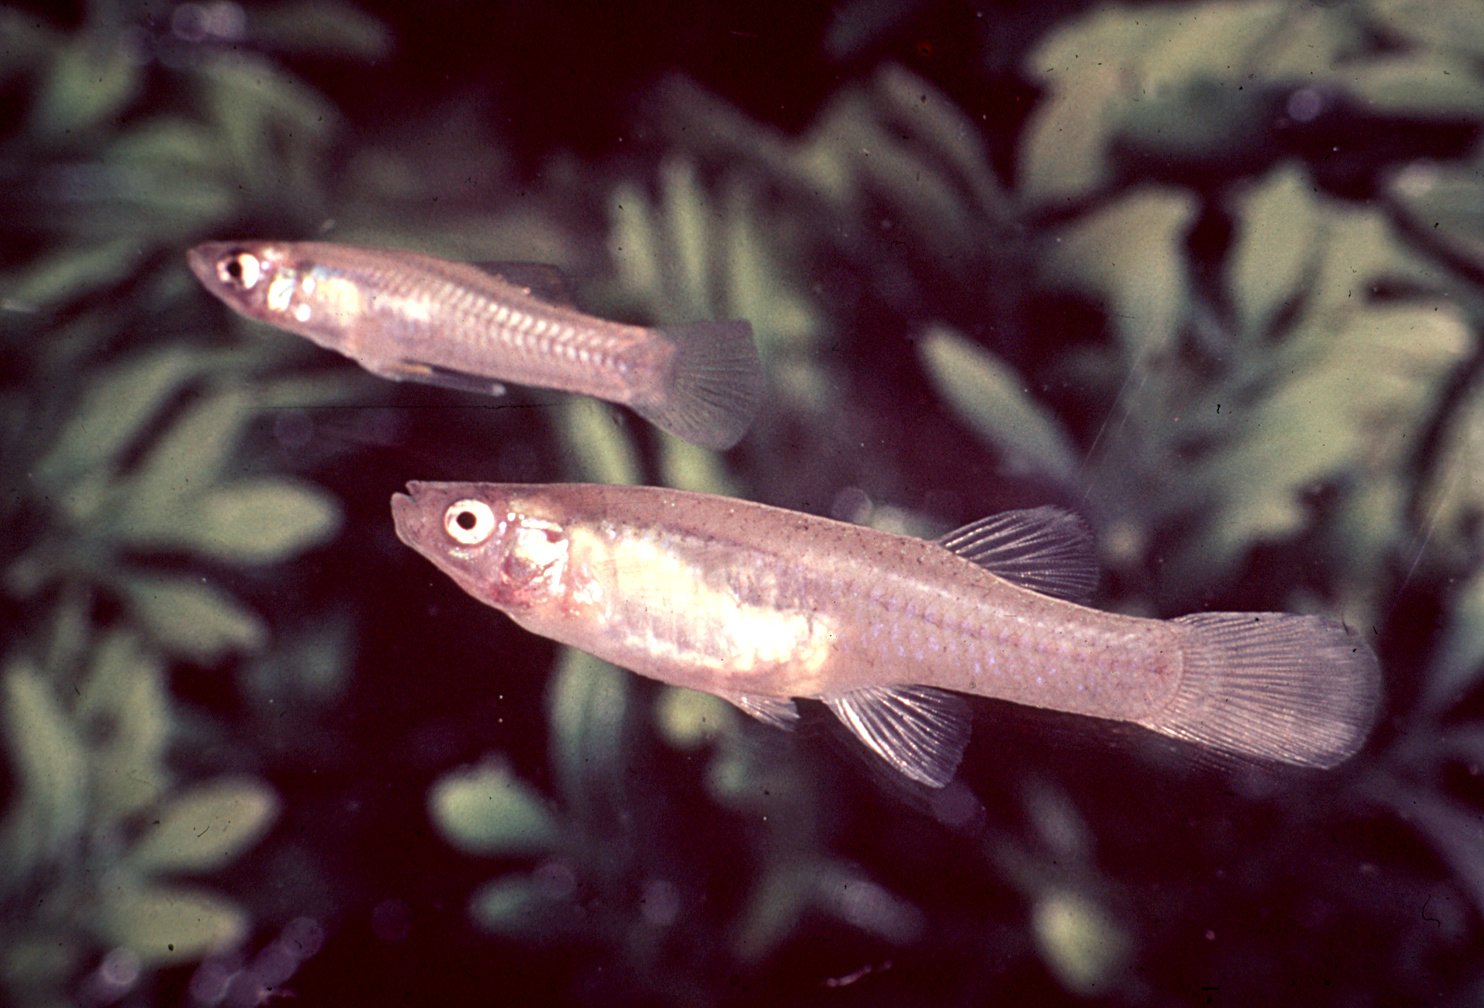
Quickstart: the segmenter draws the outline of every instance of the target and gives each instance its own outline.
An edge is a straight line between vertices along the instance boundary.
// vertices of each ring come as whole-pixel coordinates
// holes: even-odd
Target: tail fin
[[[1161,733],[1237,755],[1323,768],[1338,765],[1361,747],[1374,720],[1380,692],[1380,668],[1372,650],[1355,634],[1336,622],[1318,617],[1273,613],[1206,613],[1186,616],[1170,621],[1184,632],[1183,674],[1176,696],[1164,709],[1140,724]]]
[[[677,350],[669,383],[660,394],[631,403],[633,409],[654,424],[682,438],[708,448],[720,450],[730,447],[739,441],[758,413],[764,389],[763,370],[748,321],[727,321],[661,328],[659,332],[674,343]]]

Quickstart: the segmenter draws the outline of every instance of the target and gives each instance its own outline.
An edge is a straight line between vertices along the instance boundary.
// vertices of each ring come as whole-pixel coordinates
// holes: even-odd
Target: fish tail
[[[1204,613],[1171,620],[1182,633],[1184,662],[1177,694],[1159,713],[1138,723],[1158,732],[1236,755],[1325,768],[1337,765],[1360,749],[1375,718],[1380,692],[1380,669],[1374,653],[1352,630],[1322,617],[1272,613]]]
[[[633,401],[630,406],[639,414],[662,429],[701,446],[719,450],[730,447],[739,441],[757,415],[764,389],[764,374],[748,321],[722,321],[661,328],[657,331],[675,345],[676,353],[669,379],[659,393]]]

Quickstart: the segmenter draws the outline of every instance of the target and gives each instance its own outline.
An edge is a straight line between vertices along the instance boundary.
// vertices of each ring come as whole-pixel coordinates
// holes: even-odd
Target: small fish
[[[557,268],[534,263],[466,264],[403,251],[368,249],[327,243],[207,242],[188,252],[189,266],[208,291],[245,316],[294,332],[352,359],[379,376],[492,394],[503,393],[502,381],[574,392],[626,405],[661,428],[704,447],[724,450],[739,441],[756,415],[763,392],[763,371],[747,321],[708,322],[656,328],[610,322],[576,310]]]
[[[474,596],[530,630],[655,679],[718,695],[763,721],[787,728],[798,718],[793,697],[820,699],[864,744],[909,778],[939,788],[953,778],[969,736],[969,714],[959,692],[1127,722],[1232,755],[1314,767],[1333,767],[1357,751],[1368,733],[1378,702],[1381,674],[1374,654],[1353,632],[1325,618],[1277,613],[1207,613],[1162,620],[1106,613],[1077,604],[1094,591],[1097,575],[1090,529],[1072,513],[1048,507],[994,515],[930,542],[730,498],[647,487],[414,482],[391,500],[397,535]]]

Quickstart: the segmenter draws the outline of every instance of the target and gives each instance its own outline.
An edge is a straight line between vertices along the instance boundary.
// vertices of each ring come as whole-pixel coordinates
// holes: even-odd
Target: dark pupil
[[[240,280],[242,276],[242,268],[239,257],[232,257],[228,262],[225,268],[227,275],[236,280]]]
[[[477,520],[471,511],[465,511],[458,514],[455,519],[456,524],[462,529],[466,531],[472,530],[475,527]]]

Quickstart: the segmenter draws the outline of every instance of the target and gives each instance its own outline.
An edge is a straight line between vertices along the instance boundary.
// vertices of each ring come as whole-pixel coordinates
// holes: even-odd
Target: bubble
[[[300,961],[294,950],[280,940],[271,943],[260,951],[254,959],[250,970],[261,984],[270,987],[278,986],[290,978],[298,967]]]
[[[641,912],[646,922],[658,927],[664,927],[673,923],[678,916],[680,908],[680,900],[678,890],[674,884],[664,879],[652,879],[645,883],[641,900]]]
[[[171,31],[178,39],[191,43],[201,42],[209,38],[221,40],[239,40],[244,36],[246,24],[245,13],[240,5],[229,0],[220,0],[212,3],[183,3],[176,7],[171,16]]]
[[[317,920],[307,917],[299,917],[285,926],[280,941],[302,961],[314,956],[323,946],[324,938],[324,930]]]
[[[1316,88],[1304,87],[1296,90],[1289,96],[1286,105],[1286,111],[1289,117],[1296,122],[1303,123],[1311,122],[1318,117],[1326,104],[1323,96]]]
[[[192,1003],[200,1005],[215,1005],[220,1003],[225,997],[232,980],[237,972],[237,966],[219,958],[205,960],[197,969],[191,978],[188,989]]]
[[[176,7],[171,16],[171,30],[176,37],[187,42],[199,42],[207,36],[207,15],[204,7],[196,3],[183,3]]]

